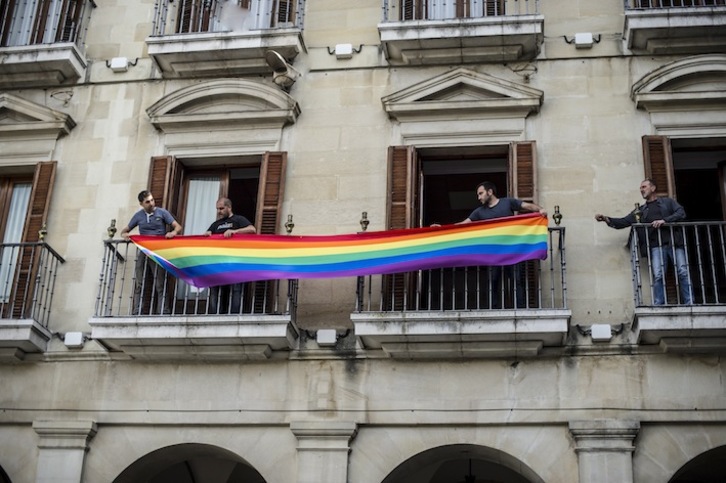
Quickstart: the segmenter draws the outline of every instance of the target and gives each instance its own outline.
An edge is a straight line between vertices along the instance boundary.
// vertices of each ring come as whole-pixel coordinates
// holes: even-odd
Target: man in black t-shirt
[[[479,221],[512,216],[521,211],[539,213],[542,217],[547,217],[547,211],[537,204],[510,197],[498,198],[496,184],[486,181],[478,184],[476,190],[477,198],[481,204],[465,219],[454,224],[464,224]],[[501,273],[506,270],[508,276],[515,280],[515,295],[516,307],[521,308],[527,307],[526,290],[523,278],[524,272],[522,263],[506,267],[497,266],[487,267],[486,271],[491,287],[491,308],[502,308],[504,293],[500,288]],[[438,226],[436,223],[431,226]]]
[[[235,234],[256,234],[256,229],[248,219],[243,216],[233,214],[231,200],[227,198],[221,198],[216,203],[217,219],[208,229],[205,233],[206,237],[213,234],[222,234],[226,237],[231,237]],[[209,314],[226,313],[240,314],[241,306],[241,299],[243,283],[228,285],[210,287],[209,308]]]

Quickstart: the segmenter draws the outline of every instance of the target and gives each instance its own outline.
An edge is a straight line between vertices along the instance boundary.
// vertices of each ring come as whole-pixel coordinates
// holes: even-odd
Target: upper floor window
[[[170,0],[158,0],[157,15],[154,22],[154,36],[190,33],[217,32],[234,32],[278,28],[302,27],[302,14],[305,0],[181,0],[174,2]]]
[[[518,15],[530,15],[538,13],[539,0],[384,0],[384,21],[436,20],[495,17]]]
[[[630,8],[673,8],[684,7],[721,6],[726,5],[726,0],[628,0]]]
[[[2,22],[0,28],[1,45],[6,47],[69,42],[76,43],[82,43],[82,38],[85,34],[86,22],[91,7],[95,6],[92,1],[86,0],[10,0],[2,2],[0,9],[2,16]]]

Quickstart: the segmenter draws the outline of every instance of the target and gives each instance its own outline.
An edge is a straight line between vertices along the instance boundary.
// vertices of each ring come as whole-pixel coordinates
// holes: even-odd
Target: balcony
[[[92,9],[96,6],[94,0],[85,0],[74,2],[59,0],[20,0],[13,2],[3,2],[0,10],[0,89],[23,87],[54,86],[71,84],[83,78],[88,64],[83,51],[84,41]]]
[[[635,307],[634,329],[638,336],[639,344],[659,346],[664,352],[726,352],[726,222],[689,222],[667,225],[655,234],[644,225],[632,225],[630,237],[630,248]],[[664,256],[670,258],[662,278],[662,287],[654,275],[661,264]],[[681,258],[682,275],[678,277],[672,261]],[[662,245],[662,256],[641,247]],[[687,303],[690,296],[692,303]]]
[[[636,53],[647,54],[689,54],[722,53],[726,47],[726,0],[625,0],[625,16],[624,37],[627,48]]]
[[[131,242],[107,239],[104,243],[104,252],[95,312],[89,323],[92,329],[91,338],[99,341],[113,353],[124,354],[134,359],[157,360],[266,360],[295,347],[299,332],[295,324],[298,280],[259,282],[209,289],[198,289],[176,279],[140,253]]]
[[[358,279],[356,311],[350,316],[362,346],[371,350],[380,350],[390,357],[403,359],[442,358],[534,357],[546,347],[562,347],[567,336],[571,312],[567,307],[565,248],[565,228],[549,228],[549,255],[546,261],[530,261],[507,267],[467,267],[432,270],[381,276],[362,277]]]
[[[34,243],[10,243],[0,244],[0,360],[16,361],[24,359],[26,353],[44,353],[52,334],[48,327],[58,266],[65,260],[43,241]]]
[[[539,14],[539,0],[383,0],[383,20],[378,27],[383,49],[389,63],[393,65],[417,65],[506,62],[534,59],[539,53],[544,40],[544,17]]]
[[[146,39],[149,55],[155,60],[164,78],[252,75],[272,73],[272,69],[265,60],[265,53],[269,50],[275,50],[290,63],[305,49],[302,36],[305,0],[240,0],[236,2],[213,0],[157,0],[152,35]]]

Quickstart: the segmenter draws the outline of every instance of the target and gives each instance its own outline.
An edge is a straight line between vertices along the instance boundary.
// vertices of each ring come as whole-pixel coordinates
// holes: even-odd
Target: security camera
[[[287,90],[293,85],[300,73],[289,64],[281,54],[273,50],[268,50],[265,54],[266,63],[273,69],[273,82],[277,85],[286,90]]]

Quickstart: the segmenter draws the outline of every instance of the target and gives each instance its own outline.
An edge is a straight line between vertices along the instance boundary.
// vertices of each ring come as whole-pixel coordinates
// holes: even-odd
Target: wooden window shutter
[[[420,225],[420,212],[421,172],[419,159],[414,146],[390,146],[388,152],[388,175],[387,226],[388,230],[397,229],[411,228]],[[384,310],[390,310],[399,311],[413,308],[415,297],[415,290],[418,278],[416,272],[385,275],[383,278]]]
[[[76,40],[78,34],[78,30],[81,23],[81,14],[83,10],[83,4],[85,0],[66,0],[63,5],[62,14],[56,36],[56,42],[72,42]]]
[[[401,6],[400,13],[401,17],[400,20],[420,20],[425,19],[424,10],[424,4],[427,0],[401,0]]]
[[[276,234],[278,225],[281,215],[281,209],[283,200],[287,158],[287,152],[266,152],[263,156],[260,172],[257,206],[254,224],[259,234]],[[273,280],[265,282],[255,282],[252,289],[254,294],[254,304],[253,311],[258,313],[273,312],[278,293],[278,282]]]
[[[656,196],[666,196],[676,199],[675,180],[670,139],[665,136],[649,136],[647,135],[642,138],[645,177],[653,179],[657,186]]]
[[[292,23],[294,18],[295,10],[294,0],[279,0],[279,6],[277,14],[277,23]]]
[[[258,233],[263,234],[276,234],[279,221],[284,192],[284,185],[287,157],[287,152],[266,152],[263,157],[260,172],[260,178],[255,223]]]
[[[484,16],[499,16],[504,15],[504,0],[486,0],[485,5]]]
[[[173,156],[159,156],[151,158],[148,188],[154,197],[157,206],[167,209],[178,221],[177,215],[180,211],[181,182],[183,174],[183,165],[176,160]]]
[[[456,18],[466,18],[470,17],[470,0],[454,0],[456,1],[455,5],[456,9]]]
[[[508,166],[509,171],[508,180],[508,196],[522,199],[522,200],[536,203],[537,193],[536,162],[536,145],[535,141],[526,141],[522,142],[515,142],[510,144]]]
[[[49,203],[53,187],[57,164],[56,160],[48,162],[41,162],[36,165],[30,198],[29,206],[24,229],[23,242],[36,242],[40,240],[38,232],[46,222]]]
[[[508,196],[518,198],[530,202],[536,202],[537,194],[536,163],[536,143],[532,140],[522,142],[515,142],[510,144],[509,155]],[[529,307],[537,307],[538,275],[539,260],[531,260],[520,264],[519,268],[524,282],[529,289],[527,302]]]
[[[415,148],[411,146],[391,146],[388,152],[388,212],[387,229],[413,228],[419,224],[420,206],[420,177],[421,173],[419,160]]]

